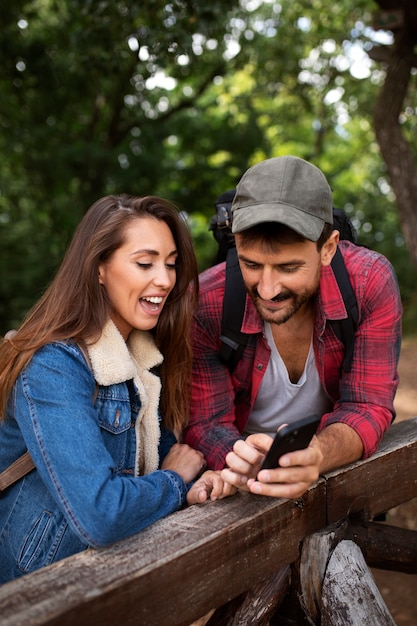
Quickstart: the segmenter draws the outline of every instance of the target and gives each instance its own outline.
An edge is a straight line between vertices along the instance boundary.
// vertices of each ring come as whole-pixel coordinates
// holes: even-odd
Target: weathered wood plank
[[[352,464],[341,469],[326,475],[327,485],[327,524],[331,524],[348,515],[361,511],[365,511],[367,519],[372,519],[376,516],[402,503],[417,497],[417,417],[393,425],[384,438],[377,452],[369,459]]]
[[[395,571],[411,574],[417,574],[417,530],[412,530],[396,527],[381,523],[371,522],[365,524],[356,523],[351,525],[351,537],[360,548],[366,561],[370,567]]]
[[[89,550],[0,587],[0,626],[82,626],[97,622],[103,626],[143,624],[150,626],[184,626],[252,588],[281,568],[298,560],[299,545],[304,538],[355,511],[364,513],[364,518],[369,519],[417,495],[417,417],[392,427],[379,451],[372,459],[346,467],[319,480],[300,501],[295,502],[240,493],[226,500],[188,508],[162,520],[138,535],[102,550]]]
[[[323,503],[325,482],[320,480],[299,502],[266,498],[240,493],[229,499],[186,509],[162,520],[138,535],[105,549],[86,551],[0,587],[0,626],[34,626],[38,625],[81,626],[97,622],[104,626],[122,623],[126,626],[141,623],[150,626],[187,624],[252,587],[298,557],[299,544],[305,536],[321,528],[325,523]]]

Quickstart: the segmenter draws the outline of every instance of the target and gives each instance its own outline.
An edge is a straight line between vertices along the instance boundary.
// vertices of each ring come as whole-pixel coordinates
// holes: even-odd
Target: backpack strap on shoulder
[[[232,247],[227,251],[226,264],[226,270],[225,289],[223,305],[222,325],[220,339],[222,343],[220,354],[221,359],[228,365],[230,371],[232,371],[239,360],[248,341],[248,335],[241,332],[241,327],[243,320],[246,298],[246,290],[243,281],[238,260],[236,248]]]
[[[338,247],[332,260],[331,265],[343,298],[348,317],[340,320],[332,320],[330,323],[336,335],[345,346],[345,354],[343,362],[343,370],[350,373],[354,349],[355,335],[359,315],[358,312],[357,300],[348,275],[342,255]]]
[[[17,481],[35,468],[35,465],[28,451],[27,451],[3,471],[0,475],[0,494]]]

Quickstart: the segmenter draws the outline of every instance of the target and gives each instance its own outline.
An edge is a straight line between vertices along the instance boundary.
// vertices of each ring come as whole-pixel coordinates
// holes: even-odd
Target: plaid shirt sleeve
[[[401,344],[401,330],[402,308],[397,281],[393,268],[385,257],[370,250],[342,242],[341,247],[347,269],[357,298],[359,310],[359,321],[355,336],[353,363],[350,373],[340,372],[344,349],[327,323],[322,338],[316,345],[316,360],[322,382],[329,394],[335,401],[333,411],[323,416],[321,428],[339,422],[346,423],[357,432],[363,443],[363,459],[374,453],[384,433],[390,425],[395,415],[393,403],[398,383],[397,368]],[[330,268],[326,268],[327,274],[322,275],[321,288],[322,305],[328,317],[334,316],[330,294],[338,290],[329,276]]]
[[[193,447],[202,451],[206,459],[208,468],[219,469],[224,467],[226,454],[230,451],[235,441],[241,437],[235,421],[235,388],[230,373],[219,357],[220,344],[219,340],[224,290],[224,269],[220,266],[214,266],[200,276],[200,295],[199,306],[193,321],[193,350],[194,354],[192,392],[189,423],[184,432],[184,441]]]

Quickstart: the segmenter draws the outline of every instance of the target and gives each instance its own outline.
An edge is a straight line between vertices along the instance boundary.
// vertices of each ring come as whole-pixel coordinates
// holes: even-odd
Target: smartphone
[[[263,462],[261,469],[268,469],[277,468],[279,459],[283,454],[297,450],[307,448],[320,423],[320,418],[316,415],[311,415],[285,426],[279,430],[276,434],[272,444]]]

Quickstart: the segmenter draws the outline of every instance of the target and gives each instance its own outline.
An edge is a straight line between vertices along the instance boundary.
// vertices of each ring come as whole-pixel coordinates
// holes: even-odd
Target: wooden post
[[[338,536],[346,530],[346,525],[342,524],[327,531],[316,533],[304,541],[300,563],[300,601],[306,614],[313,624],[324,626],[362,626],[371,620],[371,623],[380,626],[395,626],[395,623],[381,595],[359,547],[353,541],[343,539],[334,546]]]
[[[306,538],[303,542],[301,552],[299,568],[299,591],[300,603],[305,612],[314,623],[319,622],[321,609],[321,599],[322,587],[330,555],[338,543],[345,537],[347,528],[347,519],[338,524],[335,524]]]
[[[382,626],[395,626],[395,623],[381,595],[373,577],[367,566],[359,547],[353,542],[349,540],[344,540],[337,545],[330,559],[323,582],[322,595],[322,611],[321,626],[362,626],[370,622],[375,625]]]

